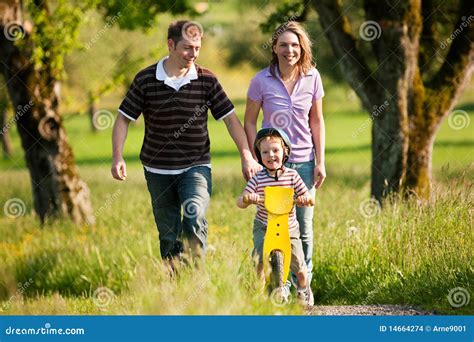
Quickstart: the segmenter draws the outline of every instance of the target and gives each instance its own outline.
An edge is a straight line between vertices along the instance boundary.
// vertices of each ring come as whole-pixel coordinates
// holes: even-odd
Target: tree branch
[[[437,8],[435,8],[434,0],[423,0],[422,3],[422,14],[423,20],[422,31],[420,39],[420,44],[418,64],[422,74],[429,74],[431,70],[430,67],[433,55],[437,52],[436,51],[439,46],[439,38],[438,31],[436,27],[437,22],[437,18],[435,14]]]
[[[458,19],[454,27],[454,30],[450,37],[454,37],[444,62],[439,70],[428,83],[426,81],[426,87],[430,94],[427,100],[431,103],[426,104],[435,110],[439,121],[446,115],[454,104],[464,88],[466,82],[470,77],[474,64],[474,2],[471,0],[462,0],[460,4]]]
[[[379,90],[376,80],[371,76],[371,72],[367,64],[357,46],[357,39],[352,35],[351,26],[348,17],[343,13],[341,4],[339,0],[315,0],[312,3],[319,15],[319,19],[324,32],[332,46],[334,52],[339,61],[343,73],[346,74],[348,81],[361,100],[364,107],[371,113],[372,107],[380,98]]]

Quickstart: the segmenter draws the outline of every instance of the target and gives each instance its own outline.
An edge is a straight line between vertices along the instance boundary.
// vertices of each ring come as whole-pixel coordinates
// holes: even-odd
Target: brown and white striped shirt
[[[132,120],[136,120],[143,113],[145,124],[145,134],[140,156],[143,166],[172,172],[176,170],[182,170],[193,166],[210,164],[210,143],[207,125],[209,108],[215,120],[219,120],[233,111],[234,107],[216,77],[211,71],[196,65],[197,78],[192,79],[177,90],[157,78],[157,63],[140,71],[135,77],[126,95],[119,108],[121,114]]]

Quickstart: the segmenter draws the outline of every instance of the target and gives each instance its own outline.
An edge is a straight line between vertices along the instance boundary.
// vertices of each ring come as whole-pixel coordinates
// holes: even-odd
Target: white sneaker
[[[309,287],[305,288],[298,288],[297,291],[297,300],[300,305],[306,306],[311,305],[310,302],[310,291],[311,291]]]

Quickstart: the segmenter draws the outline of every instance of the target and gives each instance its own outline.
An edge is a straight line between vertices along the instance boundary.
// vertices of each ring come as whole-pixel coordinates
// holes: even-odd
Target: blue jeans
[[[300,234],[300,238],[302,242],[305,261],[308,273],[308,284],[311,284],[313,264],[312,262],[313,248],[313,219],[314,207],[297,207],[296,212],[297,220],[299,224]],[[315,163],[313,159],[312,161],[297,163],[286,163],[285,166],[296,170],[309,190],[310,194],[314,197],[315,193],[314,182],[314,175]],[[293,280],[296,280],[295,276],[293,275]]]
[[[168,259],[183,253],[183,240],[191,246],[196,246],[205,252],[208,229],[208,223],[205,216],[209,203],[212,189],[211,169],[204,166],[196,166],[181,174],[175,175],[165,175],[153,173],[144,170],[146,182],[151,197],[153,212],[159,235],[161,258]]]

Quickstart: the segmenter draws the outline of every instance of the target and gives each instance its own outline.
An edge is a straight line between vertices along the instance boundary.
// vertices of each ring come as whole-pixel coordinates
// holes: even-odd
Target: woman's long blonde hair
[[[306,31],[299,22],[292,21],[288,21],[279,26],[274,32],[272,36],[272,59],[270,65],[270,73],[276,78],[276,71],[278,68],[278,58],[273,49],[276,45],[279,37],[285,32],[289,31],[295,34],[298,38],[300,44],[301,50],[301,54],[300,58],[297,63],[298,72],[301,74],[306,75],[310,69],[314,66],[312,59],[312,52],[311,48],[312,44]]]

